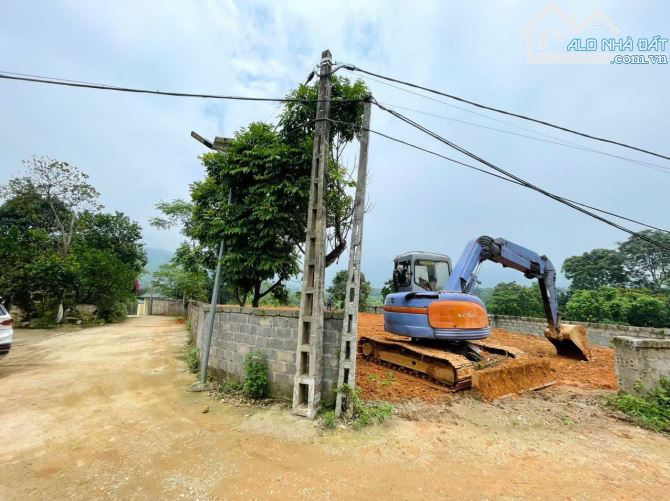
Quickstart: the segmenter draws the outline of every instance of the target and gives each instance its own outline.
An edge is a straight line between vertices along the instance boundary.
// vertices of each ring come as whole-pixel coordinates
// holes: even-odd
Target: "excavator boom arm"
[[[445,285],[445,290],[471,293],[477,282],[477,277],[481,263],[487,260],[495,262],[522,272],[527,279],[538,279],[546,317],[550,329],[556,334],[559,330],[558,302],[555,283],[556,275],[556,270],[549,259],[521,246],[502,238],[493,238],[486,236],[482,236],[469,242]]]

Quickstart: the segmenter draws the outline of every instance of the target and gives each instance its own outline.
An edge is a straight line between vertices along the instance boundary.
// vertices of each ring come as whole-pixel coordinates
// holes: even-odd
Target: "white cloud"
[[[244,95],[282,96],[307,76],[324,48],[330,48],[336,61],[347,62],[467,97],[663,151],[670,105],[665,96],[670,78],[666,67],[527,65],[522,30],[542,2],[495,2],[486,9],[460,2],[329,2],[236,2],[214,1],[189,3],[119,2],[100,4],[75,1],[29,5],[10,1],[0,6],[0,41],[5,57],[0,69],[140,87]],[[123,211],[143,223],[149,246],[175,248],[180,236],[147,228],[155,201],[187,196],[189,183],[203,176],[197,157],[204,150],[188,136],[193,129],[207,136],[228,135],[254,120],[267,120],[277,109],[273,103],[224,102],[106,93],[2,81],[0,87],[1,178],[17,174],[21,159],[44,153],[73,162],[89,172],[109,208]],[[623,240],[626,236],[536,195],[375,137],[371,143],[369,196],[376,206],[367,218],[363,269],[374,284],[383,282],[395,253],[415,248],[450,253],[455,260],[468,239],[484,232],[506,237],[550,256],[559,265],[566,256]],[[435,118],[412,116],[474,151],[556,192],[659,224],[670,209],[665,175],[614,159],[540,143]],[[636,36],[664,34],[669,7],[657,3],[642,14],[633,7],[604,1],[602,8],[624,31]],[[376,99],[509,130],[518,129],[372,82]],[[448,154],[448,149],[375,110],[372,127]],[[562,1],[561,6],[581,17],[590,7]],[[578,143],[628,156],[642,156],[573,138]],[[537,126],[514,122],[530,129],[555,134]]]

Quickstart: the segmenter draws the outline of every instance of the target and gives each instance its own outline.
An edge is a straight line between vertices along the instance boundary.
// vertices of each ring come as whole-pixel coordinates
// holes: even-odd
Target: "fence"
[[[183,304],[182,300],[165,298],[146,298],[145,314],[152,315],[175,316],[186,316],[186,309]]]
[[[293,391],[293,380],[296,370],[296,351],[298,336],[298,309],[253,308],[217,305],[208,366],[212,373],[219,377],[232,377],[238,380],[244,380],[243,362],[246,354],[254,350],[260,350],[265,354],[268,362],[269,392],[271,396],[291,398]],[[322,399],[332,398],[337,380],[339,340],[343,317],[341,313],[325,312],[322,367]],[[210,306],[193,300],[188,307],[189,328],[196,341],[196,345],[201,353]]]

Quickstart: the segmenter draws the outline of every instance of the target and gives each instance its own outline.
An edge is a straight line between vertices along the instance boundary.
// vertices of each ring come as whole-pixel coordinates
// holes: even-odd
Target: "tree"
[[[80,303],[90,303],[98,306],[98,316],[108,320],[119,320],[125,316],[128,303],[134,300],[133,287],[136,279],[141,273],[147,261],[140,225],[118,211],[113,214],[84,212],[80,217],[75,239],[72,244],[71,256],[78,270],[78,284],[76,290],[76,301]]]
[[[627,279],[623,264],[623,258],[621,254],[615,250],[605,249],[595,249],[578,256],[573,256],[566,259],[563,265],[562,270],[565,275],[571,282],[570,290],[589,290],[607,286],[610,287],[618,287],[622,286],[626,283]]]
[[[396,288],[392,277],[385,282],[384,283],[381,289],[382,301],[384,301],[387,295],[391,293],[397,292]]]
[[[347,290],[348,270],[339,270],[334,276],[330,286],[326,292],[335,301],[339,308],[343,309]],[[360,281],[359,306],[359,311],[365,311],[368,303],[368,297],[371,291],[371,284],[365,278],[364,274],[361,272]]]
[[[525,287],[514,282],[500,283],[495,286],[491,295],[491,298],[487,306],[488,313],[515,316],[540,317],[544,317],[544,310],[538,284],[536,283],[529,287]]]
[[[206,274],[198,272],[188,271],[174,261],[166,264],[161,265],[157,271],[153,274],[151,287],[166,297],[179,298],[185,303],[190,299],[201,301],[207,301],[208,297],[208,283]]]
[[[202,245],[215,249],[222,237],[226,243],[226,252],[223,261],[224,279],[234,288],[239,305],[251,298],[252,306],[258,306],[262,298],[274,292],[299,271],[299,254],[304,248],[312,155],[315,107],[318,85],[301,86],[288,97],[305,101],[292,101],[286,104],[277,127],[258,122],[240,130],[224,153],[209,153],[202,156],[208,178],[193,185],[191,193],[193,203],[192,228],[189,233]],[[346,191],[354,185],[347,170],[341,163],[341,156],[346,146],[360,131],[363,107],[360,101],[368,92],[363,82],[350,83],[347,79],[332,76],[333,99],[343,98],[347,102],[333,102],[331,117],[334,121],[330,129],[332,141],[331,156],[327,165],[327,245],[326,266],[335,262],[345,249],[353,215],[353,199]],[[229,187],[233,187],[233,204],[228,204]],[[265,281],[270,281],[269,287],[262,286]]]
[[[668,307],[667,297],[660,297],[645,289],[627,289],[603,287],[596,290],[580,290],[573,293],[566,305],[566,317],[572,320],[633,325],[637,326],[662,327],[670,325],[670,311]]]
[[[369,94],[369,90],[361,79],[352,83],[349,79],[332,75],[331,80],[330,136],[331,154],[327,175],[327,240],[329,248],[326,258],[326,267],[335,262],[346,248],[348,234],[351,229],[353,214],[353,199],[346,194],[346,189],[355,185],[346,169],[341,165],[342,155],[349,143],[354,140],[361,131],[363,115],[363,101]],[[309,173],[311,168],[313,139],[319,83],[315,82],[312,86],[301,85],[287,96],[291,101],[286,103],[279,122],[282,135],[286,143],[302,149],[303,168]],[[301,206],[302,210],[298,215],[304,229],[306,225],[307,197]],[[308,196],[308,190],[303,195]]]
[[[207,153],[202,157],[209,176],[203,181],[192,184],[192,197],[194,205],[192,234],[201,242],[206,242],[214,247],[223,236],[226,250],[222,264],[224,279],[235,288],[239,304],[245,304],[248,297],[252,296],[252,306],[257,307],[261,299],[299,271],[296,243],[299,234],[304,239],[304,230],[296,219],[295,198],[302,199],[305,179],[309,184],[309,179],[295,164],[296,151],[282,141],[280,135],[267,124],[255,123],[239,132],[225,154]],[[234,203],[228,204],[228,190],[232,185]],[[262,290],[264,280],[274,280],[269,288]]]
[[[98,306],[99,318],[113,320],[125,317],[127,303],[133,299],[133,285],[146,263],[140,226],[121,213],[107,214],[98,212],[97,191],[86,182],[87,176],[68,164],[43,158],[32,160],[30,177],[10,179],[2,191],[5,200],[0,207],[0,253],[3,257],[3,265],[0,269],[0,295],[25,310],[29,317],[43,316],[46,324],[52,322],[51,317],[58,319],[65,303],[73,306],[77,303],[87,302]]]
[[[65,162],[46,157],[39,157],[33,156],[31,160],[23,162],[27,169],[27,176],[11,179],[2,190],[3,198],[13,198],[27,195],[38,196],[44,206],[49,208],[49,218],[55,229],[56,240],[60,254],[63,259],[67,258],[77,225],[78,218],[87,209],[97,209],[101,207],[97,201],[99,193],[87,180],[89,176],[77,168]],[[63,309],[63,298],[59,297],[57,321],[61,321]]]
[[[50,218],[58,232],[57,240],[60,252],[63,257],[67,256],[74,234],[78,217],[87,209],[97,209],[102,208],[97,201],[99,193],[87,180],[89,176],[76,167],[65,162],[46,157],[38,157],[34,156],[31,160],[22,162],[28,167],[27,176],[10,180],[8,184],[3,190],[3,197],[8,198],[29,193],[39,196],[41,200],[50,210]]]
[[[631,285],[639,287],[648,287],[656,291],[666,289],[670,286],[670,252],[632,235],[628,240],[619,245],[619,251],[622,256],[624,266],[629,275]],[[643,230],[641,234],[670,248],[670,234],[661,231],[649,230]]]

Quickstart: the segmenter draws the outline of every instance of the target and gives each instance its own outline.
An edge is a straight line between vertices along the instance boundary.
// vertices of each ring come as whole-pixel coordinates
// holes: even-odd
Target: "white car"
[[[0,359],[4,358],[9,353],[11,346],[13,334],[13,322],[12,318],[4,306],[0,305]]]

